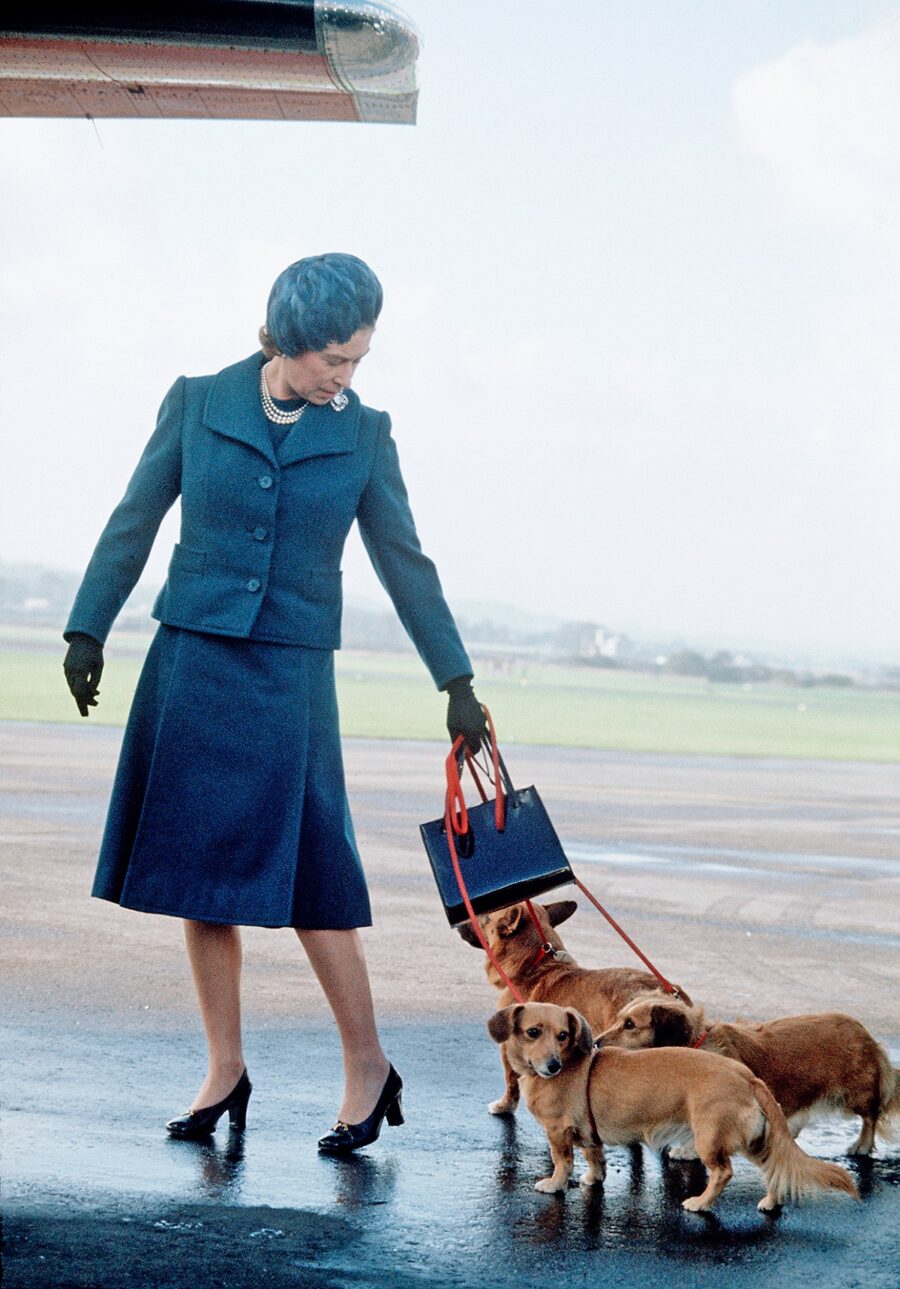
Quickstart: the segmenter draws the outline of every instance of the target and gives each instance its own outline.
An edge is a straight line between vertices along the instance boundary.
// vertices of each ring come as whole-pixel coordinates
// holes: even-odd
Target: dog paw
[[[551,1177],[541,1179],[535,1183],[534,1189],[540,1193],[549,1194],[564,1192],[567,1188],[567,1181],[560,1184],[556,1183]]]
[[[759,1212],[776,1214],[780,1211],[782,1206],[772,1197],[767,1195],[756,1205]]]
[[[579,1180],[579,1187],[586,1189],[590,1189],[596,1185],[602,1185],[604,1180],[603,1173],[591,1171],[589,1170],[583,1174]]]
[[[708,1207],[703,1201],[702,1196],[693,1196],[682,1201],[682,1206],[686,1211],[698,1213],[702,1212],[709,1211]]]
[[[518,1101],[512,1101],[504,1097],[489,1103],[487,1108],[489,1113],[496,1116],[511,1115],[515,1115],[518,1104]]]

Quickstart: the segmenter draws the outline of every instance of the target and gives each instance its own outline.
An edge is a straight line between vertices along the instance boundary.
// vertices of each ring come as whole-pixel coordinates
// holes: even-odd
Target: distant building
[[[626,665],[635,656],[635,646],[628,636],[623,633],[613,632],[602,626],[598,626],[595,631],[594,644],[594,652],[596,656],[608,659],[620,665]]]

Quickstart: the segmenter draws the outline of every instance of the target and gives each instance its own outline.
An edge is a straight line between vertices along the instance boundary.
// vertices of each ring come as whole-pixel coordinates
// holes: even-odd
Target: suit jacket
[[[79,590],[65,631],[88,633],[102,643],[143,569],[162,519],[180,493],[182,509],[180,541],[174,548],[167,579],[151,612],[160,622],[196,631],[332,649],[339,648],[342,599],[340,566],[344,543],[355,518],[377,574],[438,687],[472,669],[433,565],[421,550],[386,413],[365,407],[351,390],[345,410],[309,405],[276,450],[259,399],[259,371],[264,357],[259,353],[212,376],[177,379],[163,402],[156,427],[124,494],[102,533]]]

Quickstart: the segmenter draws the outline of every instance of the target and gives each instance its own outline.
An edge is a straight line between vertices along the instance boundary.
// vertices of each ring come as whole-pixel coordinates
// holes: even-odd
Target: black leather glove
[[[100,678],[103,670],[103,649],[100,643],[90,636],[82,633],[73,633],[68,637],[69,647],[63,663],[66,680],[82,717],[87,717],[89,713],[88,708],[97,705],[97,697]]]
[[[448,731],[453,742],[461,735],[471,752],[475,754],[479,751],[482,740],[488,741],[488,730],[485,714],[473,691],[470,676],[462,676],[452,680],[444,687],[449,697],[447,720]]]

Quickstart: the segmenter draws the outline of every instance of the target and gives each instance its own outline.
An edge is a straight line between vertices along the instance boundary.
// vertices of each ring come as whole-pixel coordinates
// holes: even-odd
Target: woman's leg
[[[344,1097],[336,1117],[347,1123],[360,1123],[373,1111],[389,1070],[389,1062],[381,1046],[376,1027],[372,997],[361,939],[357,930],[297,930],[297,934],[329,1002],[337,1024],[342,1042],[345,1080]]]
[[[190,1108],[195,1110],[217,1103],[231,1092],[244,1069],[240,1015],[240,983],[242,950],[239,927],[184,920],[184,934],[208,1044],[209,1058],[207,1076]]]

